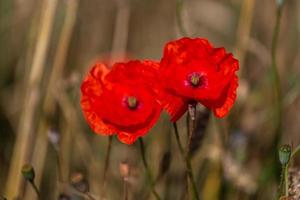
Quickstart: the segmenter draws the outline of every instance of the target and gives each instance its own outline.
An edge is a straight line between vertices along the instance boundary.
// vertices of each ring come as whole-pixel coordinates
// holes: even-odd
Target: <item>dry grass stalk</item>
[[[125,54],[127,47],[128,35],[128,31],[130,15],[130,11],[129,2],[126,0],[116,0],[117,8],[116,18],[113,37],[111,55],[111,62],[124,59],[125,58]],[[101,198],[106,196],[105,191],[106,186],[108,169],[109,163],[109,159],[111,151],[111,139],[113,138],[109,138],[108,146],[106,154],[106,159],[104,168],[103,177],[101,177],[103,180],[101,186],[99,189],[100,194]]]
[[[62,87],[58,87],[52,91],[52,94],[56,100],[62,112],[64,119],[66,120],[67,126],[71,127],[71,130],[72,136],[78,149],[78,152],[81,156],[82,162],[85,166],[87,168],[89,167],[89,163],[96,162],[98,161],[92,158],[93,152],[93,151],[90,145],[85,138],[80,125],[81,124],[79,121],[76,109],[72,104],[69,99],[68,96],[65,91],[60,88]]]
[[[239,19],[238,29],[237,30],[237,35],[236,46],[234,51],[234,55],[239,59],[240,67],[239,73],[242,74],[246,52],[248,47],[248,45],[250,38],[250,33],[252,24],[254,5],[255,7],[255,0],[246,0],[242,2],[241,15]]]
[[[111,60],[114,61],[119,58],[120,59],[124,58],[127,46],[128,36],[128,31],[130,15],[130,9],[129,5],[128,0],[116,0],[117,5],[118,9],[117,9],[115,25],[114,30],[114,34],[112,44],[111,56]]]
[[[14,146],[13,155],[11,162],[6,188],[6,194],[9,199],[13,199],[19,195],[22,184],[22,178],[20,173],[22,165],[29,160],[30,154],[31,141],[33,136],[34,120],[34,116],[36,112],[37,106],[39,99],[40,85],[45,65],[46,56],[53,26],[53,22],[56,10],[57,0],[45,0],[42,10],[43,10],[40,25],[40,31],[37,38],[36,47],[32,63],[32,67],[30,71],[29,78],[27,84],[27,89],[25,93],[23,109],[20,120],[18,128],[16,141]]]
[[[50,79],[47,86],[46,91],[45,99],[43,105],[44,112],[48,115],[53,115],[54,110],[55,106],[55,101],[52,95],[51,96],[51,91],[54,90],[55,84],[61,80],[67,54],[72,33],[75,25],[78,2],[77,0],[71,0],[66,7],[66,15],[63,27],[60,36],[52,70],[50,75]],[[32,161],[34,164],[38,175],[36,183],[39,187],[40,184],[45,162],[47,152],[48,144],[48,140],[47,133],[49,128],[49,124],[42,118],[39,126],[37,140],[34,150],[33,155]],[[65,130],[62,139],[62,146],[67,147],[70,142],[70,131],[67,127],[68,130]],[[65,177],[68,177],[68,161],[62,162],[63,166],[59,166],[63,169]],[[35,198],[34,194],[30,190],[26,192],[25,199],[30,199],[30,200]],[[67,158],[69,153],[68,148],[63,148],[63,157]]]

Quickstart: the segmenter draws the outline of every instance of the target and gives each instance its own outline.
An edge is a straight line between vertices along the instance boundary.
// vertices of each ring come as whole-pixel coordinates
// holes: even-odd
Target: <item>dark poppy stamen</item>
[[[202,83],[202,78],[200,74],[196,73],[192,73],[191,75],[190,73],[189,79],[190,80],[188,80],[191,86],[193,87],[197,87],[201,85]]]
[[[127,97],[127,104],[130,109],[136,109],[138,105],[138,101],[137,98],[133,97],[134,96],[131,96]]]

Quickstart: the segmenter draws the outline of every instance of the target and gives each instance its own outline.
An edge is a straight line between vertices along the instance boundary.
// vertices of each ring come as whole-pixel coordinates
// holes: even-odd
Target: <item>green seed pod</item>
[[[79,192],[84,193],[88,193],[89,191],[89,184],[88,182],[83,175],[84,174],[78,173],[74,173],[71,177],[71,185]]]
[[[280,7],[284,4],[284,0],[276,0],[277,5]]]
[[[279,159],[281,164],[283,165],[287,165],[290,159],[291,155],[291,149],[290,145],[284,145],[280,147],[279,150]]]
[[[35,176],[35,172],[33,166],[29,164],[26,164],[23,166],[21,171],[25,179],[31,182],[34,182]]]

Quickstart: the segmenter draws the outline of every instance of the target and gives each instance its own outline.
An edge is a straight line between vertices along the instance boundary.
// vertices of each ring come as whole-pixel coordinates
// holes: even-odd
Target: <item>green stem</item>
[[[111,151],[113,136],[109,136],[108,139],[108,143],[106,151],[105,163],[104,167],[103,176],[103,184],[104,186],[106,182],[107,172],[109,167],[110,159]]]
[[[55,148],[55,152],[56,156],[55,154],[57,167],[58,178],[58,182],[62,182],[61,183],[64,181],[63,178],[63,174],[62,172],[60,158],[59,153]]]
[[[128,200],[128,184],[126,179],[128,178],[124,178],[123,183],[123,200]]]
[[[291,159],[295,157],[294,156],[300,151],[300,145],[298,145],[292,153],[291,155]]]
[[[190,116],[189,112],[187,112],[186,121],[187,135],[188,139],[190,136]]]
[[[34,181],[29,181],[33,188],[38,197],[38,199],[41,199],[40,192]]]
[[[187,173],[192,186],[193,195],[193,199],[200,200],[197,188],[195,181],[195,180],[192,169],[191,160],[191,159],[188,153],[186,154],[185,155],[184,149],[181,142],[179,135],[178,128],[176,123],[177,122],[173,123],[174,131],[178,147],[179,147],[179,150],[184,161],[185,161]]]
[[[282,165],[281,178],[280,183],[280,185],[279,190],[280,188],[278,199],[279,199],[283,196],[288,197],[288,164],[286,165]]]
[[[151,190],[156,199],[159,200],[161,199],[158,194],[156,190],[155,189],[155,183],[150,170],[146,159],[145,152],[145,148],[144,143],[142,138],[139,138],[139,142],[140,146],[142,159],[147,175],[151,185]]]
[[[278,6],[277,8],[276,17],[276,21],[273,33],[272,40],[272,44],[271,55],[272,59],[271,70],[272,80],[274,84],[275,88],[275,103],[276,117],[275,121],[277,125],[275,132],[275,140],[274,145],[276,145],[275,147],[276,149],[278,145],[281,138],[282,124],[282,100],[281,87],[281,83],[278,71],[276,59],[276,54],[278,43],[278,39],[280,28],[280,24],[282,12],[282,6]]]
[[[112,144],[113,136],[109,136],[108,139],[107,149],[106,150],[105,161],[103,173],[103,179],[102,186],[100,192],[101,190],[101,195],[102,197],[106,194],[104,194],[107,176],[108,169],[109,167],[110,159]]]
[[[287,198],[289,194],[288,193],[288,189],[289,185],[288,180],[288,165],[286,165],[284,169],[284,176],[285,190],[285,195]]]
[[[188,125],[186,125],[191,127],[187,130],[189,130],[188,139],[188,144],[186,148],[187,150],[186,149],[186,154],[190,154],[190,147],[192,140],[192,136],[193,136],[196,125],[196,104],[189,104],[189,120],[192,122],[188,122]]]

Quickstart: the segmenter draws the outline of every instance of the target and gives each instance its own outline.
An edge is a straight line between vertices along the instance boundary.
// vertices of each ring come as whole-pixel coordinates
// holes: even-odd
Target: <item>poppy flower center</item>
[[[203,77],[198,73],[191,73],[188,77],[188,81],[191,86],[196,88],[197,87],[202,85],[204,80],[203,81]]]
[[[128,108],[134,110],[132,109],[136,109],[138,105],[138,101],[136,97],[132,96],[128,96],[130,97],[127,97],[126,101]]]

